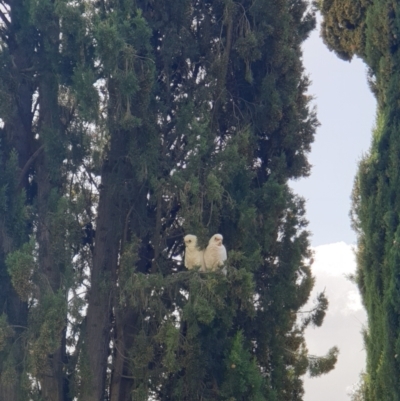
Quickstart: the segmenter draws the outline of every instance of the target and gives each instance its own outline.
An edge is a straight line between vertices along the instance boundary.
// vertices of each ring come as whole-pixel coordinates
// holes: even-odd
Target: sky
[[[347,278],[356,268],[354,252],[356,237],[350,226],[349,212],[351,205],[350,196],[359,160],[369,149],[372,129],[375,121],[376,102],[369,89],[366,78],[366,68],[360,59],[355,59],[350,63],[339,59],[325,47],[317,29],[303,45],[303,60],[305,68],[312,82],[309,91],[314,97],[314,102],[321,125],[318,129],[309,159],[313,166],[310,177],[290,183],[294,192],[304,197],[307,201],[307,215],[312,236],[311,241],[315,254],[313,268],[316,284],[310,299],[310,307],[317,293],[325,290],[329,303],[329,308],[323,324],[321,328],[307,330],[306,339],[309,353],[313,355],[324,355],[334,345],[339,346],[340,352],[335,370],[319,378],[305,378],[305,401],[349,401],[352,388],[358,382],[359,376],[365,365],[365,353],[361,332],[367,319],[356,286]]]
[[[325,47],[317,29],[303,45],[303,61],[306,72],[310,77],[312,84],[309,89],[310,94],[314,96],[314,102],[321,125],[318,129],[309,159],[313,166],[310,177],[291,182],[295,192],[306,198],[310,231],[314,234],[311,239],[314,246],[342,241],[350,244],[356,242],[355,233],[351,230],[349,216],[351,191],[358,163],[361,157],[370,147],[371,132],[375,122],[376,102],[367,84],[365,65],[357,58],[350,63],[339,59]]]
[[[324,291],[329,301],[329,308],[321,328],[308,328],[305,336],[309,354],[314,355],[325,355],[330,348],[336,345],[340,351],[336,368],[328,374],[317,378],[305,378],[305,394],[304,401],[347,401],[354,385],[358,382],[360,373],[365,367],[365,353],[361,333],[366,321],[366,314],[363,308],[357,288],[348,278],[348,274],[355,271],[355,262],[354,245],[348,245],[344,241],[331,244],[321,245],[313,249],[315,253],[314,259],[313,272],[316,277],[316,284],[313,290],[309,304],[303,310],[310,310],[317,294]]]

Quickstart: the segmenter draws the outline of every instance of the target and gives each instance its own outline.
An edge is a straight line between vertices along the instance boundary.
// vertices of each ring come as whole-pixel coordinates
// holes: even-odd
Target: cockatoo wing
[[[224,245],[221,245],[220,256],[220,261],[222,262],[221,264],[227,260],[227,253],[226,249]]]
[[[209,244],[205,250],[204,253],[205,270],[213,270],[214,260],[214,256],[215,250],[213,250],[213,246]]]

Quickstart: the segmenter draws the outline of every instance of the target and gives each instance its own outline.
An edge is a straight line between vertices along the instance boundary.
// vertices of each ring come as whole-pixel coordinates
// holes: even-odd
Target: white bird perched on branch
[[[224,237],[220,234],[215,234],[210,238],[209,243],[207,247],[204,252],[204,258],[205,266],[207,270],[216,271],[218,267],[222,266],[227,258],[227,252],[225,247],[222,243]],[[226,276],[226,271],[224,268],[223,272]]]
[[[199,266],[203,272],[205,266],[204,263],[204,251],[199,249],[197,242],[197,236],[189,234],[184,237],[185,249],[184,264],[186,268],[190,270],[194,268],[195,266]]]

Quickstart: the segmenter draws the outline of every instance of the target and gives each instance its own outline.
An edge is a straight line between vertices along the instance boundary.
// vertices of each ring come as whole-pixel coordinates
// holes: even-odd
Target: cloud
[[[355,284],[349,280],[348,276],[355,273],[356,269],[356,262],[354,250],[354,246],[341,242],[331,244],[323,245],[314,248],[314,262],[312,269],[316,282],[311,298],[314,299],[317,293],[324,291],[328,298],[329,302],[329,314],[334,315],[338,314],[347,315],[362,310],[362,304],[361,299]]]
[[[324,290],[329,302],[329,307],[323,325],[319,328],[307,328],[305,335],[308,349],[310,354],[319,355],[324,355],[332,346],[337,345],[340,351],[338,362],[334,371],[320,378],[312,379],[305,377],[305,401],[319,401],[322,393],[325,401],[349,400],[349,389],[358,381],[360,372],[365,366],[365,354],[361,331],[366,322],[366,316],[357,287],[346,277],[356,271],[356,263],[353,245],[349,245],[343,242],[323,245],[314,248],[314,262],[312,269],[316,282],[310,298],[309,304],[305,306],[304,310],[310,307],[319,292]]]
[[[344,242],[339,242],[331,244],[323,245],[313,248],[315,252],[313,270],[315,274],[323,272],[330,276],[336,277],[350,274],[355,272],[356,266],[356,262],[354,250],[356,248],[352,245],[349,245]]]

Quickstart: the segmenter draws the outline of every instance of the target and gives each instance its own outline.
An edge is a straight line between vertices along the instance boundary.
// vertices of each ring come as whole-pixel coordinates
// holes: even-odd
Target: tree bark
[[[111,137],[111,145],[108,159],[104,163],[102,171],[102,180],[96,224],[96,238],[93,259],[93,266],[91,274],[91,286],[89,295],[87,315],[87,325],[85,347],[86,355],[89,367],[89,377],[82,378],[82,387],[83,399],[90,401],[97,401],[103,399],[105,394],[107,370],[107,361],[110,351],[110,334],[112,326],[112,307],[115,290],[118,262],[123,229],[124,206],[120,203],[121,193],[121,179],[123,183],[124,172],[119,169],[126,152],[126,132],[115,131]]]
[[[130,401],[133,383],[132,374],[129,368],[127,351],[133,346],[133,331],[131,326],[135,324],[135,317],[132,311],[125,310],[122,312],[117,314],[116,319],[116,335],[114,348],[113,365],[110,387],[110,401]]]
[[[55,15],[47,30],[43,34],[41,46],[39,72],[40,70],[39,87],[39,139],[44,149],[38,157],[36,164],[36,178],[38,190],[37,200],[38,218],[38,223],[36,236],[39,250],[39,270],[41,275],[40,292],[40,297],[46,293],[56,294],[61,288],[61,277],[59,256],[54,253],[53,244],[56,239],[62,238],[63,233],[52,233],[50,229],[54,211],[54,190],[59,196],[62,186],[62,175],[61,171],[63,160],[63,133],[59,119],[58,92],[59,85],[56,68],[58,57],[59,20]],[[63,370],[63,331],[61,328],[56,339],[57,347],[47,356],[46,365],[40,375],[41,393],[44,401],[64,401],[63,386],[64,375]]]

